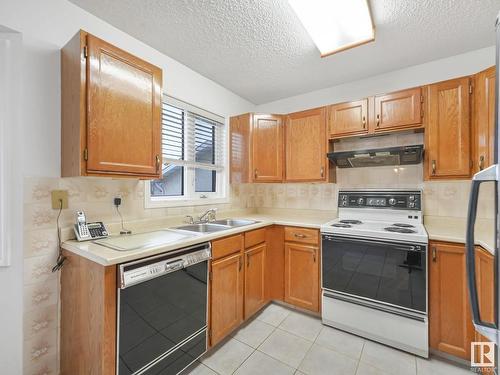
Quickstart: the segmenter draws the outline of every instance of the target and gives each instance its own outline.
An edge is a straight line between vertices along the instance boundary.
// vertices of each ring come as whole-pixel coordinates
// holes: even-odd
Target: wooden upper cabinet
[[[428,115],[428,120],[425,137],[426,141],[425,172],[427,178],[468,178],[471,172],[470,117],[470,77],[464,77],[430,85],[427,87],[428,93],[427,97]]]
[[[474,110],[473,114],[474,132],[474,154],[473,167],[475,173],[493,164],[494,158],[495,119],[495,84],[496,70],[494,66],[479,73],[474,76]]]
[[[284,137],[282,116],[276,115],[267,115],[257,114],[253,116],[252,137],[252,156],[253,182],[281,182],[283,179],[283,169]]]
[[[252,114],[248,113],[230,118],[230,133],[229,137],[230,141],[230,183],[248,183],[252,181],[251,168],[250,139],[251,133]]]
[[[161,113],[162,73],[161,69],[122,50],[96,37],[81,31],[62,50],[62,176],[94,175],[129,176],[148,178],[158,178],[161,174]]]
[[[422,125],[423,113],[422,104],[423,100],[422,89],[419,87],[411,89],[404,90],[388,94],[375,96],[374,100],[375,110],[375,120],[374,132],[412,128],[419,127]]]
[[[261,243],[261,244],[245,250],[245,276],[244,307],[245,312],[244,316],[246,320],[267,303],[265,286],[266,252],[266,243]]]
[[[327,178],[327,165],[326,148],[327,144],[326,129],[326,112],[325,107],[311,110],[289,114],[286,119],[285,126],[285,180],[294,182],[305,181],[325,181]]]
[[[356,135],[361,135],[368,132],[368,99],[361,100],[338,104],[332,105],[328,107],[328,120],[329,138],[337,138]]]
[[[435,242],[430,242],[429,269],[429,298],[430,346],[435,349],[459,357],[470,360],[470,344],[474,337],[474,330],[472,324],[466,278],[466,270],[465,249],[464,245]]]

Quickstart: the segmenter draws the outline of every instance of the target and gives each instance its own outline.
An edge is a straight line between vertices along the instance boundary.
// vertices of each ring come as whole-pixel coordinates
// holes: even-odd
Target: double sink
[[[180,226],[172,228],[178,230],[187,231],[199,233],[211,233],[230,229],[249,225],[257,223],[257,221],[240,219],[224,219],[222,220],[216,220],[211,222],[191,224]]]

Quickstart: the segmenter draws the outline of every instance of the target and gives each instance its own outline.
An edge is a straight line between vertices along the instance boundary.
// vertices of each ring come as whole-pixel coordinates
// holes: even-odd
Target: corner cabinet
[[[248,113],[232,117],[230,119],[229,139],[230,145],[229,149],[230,157],[230,183],[248,183],[252,181],[251,168],[250,162],[251,158],[251,147],[250,143],[251,137],[251,130],[252,114]]]
[[[328,163],[326,155],[327,144],[326,131],[326,112],[325,108],[319,108],[306,111],[289,114],[286,118],[285,125],[285,178],[286,182],[301,182],[326,181],[328,172],[327,167]]]
[[[159,178],[161,174],[161,113],[162,73],[161,69],[122,50],[84,31],[80,31],[61,50],[62,89],[62,177],[93,175],[93,176],[120,176],[146,178]]]
[[[252,144],[251,162],[254,182],[281,182],[283,179],[283,170],[284,160],[283,156],[284,150],[284,142],[283,121],[282,116],[276,115],[269,115],[255,114],[253,116],[251,144]]]
[[[475,75],[473,79],[474,85],[474,110],[473,114],[474,132],[474,155],[473,168],[475,173],[493,164],[494,158],[495,119],[495,84],[496,70],[494,66]]]
[[[425,137],[425,146],[426,150],[424,170],[426,179],[461,178],[469,178],[471,173],[471,132],[470,99],[472,87],[469,76],[432,84],[427,87],[427,104],[428,120]]]

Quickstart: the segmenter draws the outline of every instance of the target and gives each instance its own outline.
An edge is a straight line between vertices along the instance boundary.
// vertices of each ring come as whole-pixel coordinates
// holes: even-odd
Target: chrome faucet
[[[198,221],[199,222],[207,222],[214,221],[216,220],[216,216],[217,208],[211,208],[201,215],[199,216]]]

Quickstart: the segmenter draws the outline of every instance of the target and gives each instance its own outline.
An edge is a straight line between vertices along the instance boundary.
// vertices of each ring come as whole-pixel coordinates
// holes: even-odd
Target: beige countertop
[[[322,224],[332,219],[332,212],[327,212],[315,213],[311,211],[304,210],[304,211],[285,210],[272,212],[252,213],[228,216],[221,214],[220,219],[230,217],[257,221],[257,223],[240,227],[233,228],[217,232],[204,234],[193,234],[186,238],[166,245],[152,246],[145,249],[122,251],[115,250],[98,244],[92,241],[80,242],[73,240],[65,241],[62,246],[65,250],[70,251],[104,266],[117,264],[155,255],[177,249],[248,231],[276,224],[283,225],[306,227],[319,229]],[[150,224],[150,230],[145,230],[144,226],[138,230],[133,233],[137,233],[167,229],[171,229],[176,226],[182,225],[182,222],[168,222],[163,226],[160,224]]]
[[[465,243],[466,231],[466,218],[426,216],[424,218],[424,224],[429,236],[429,240],[434,240],[461,243]],[[492,253],[494,252],[495,244],[495,236],[494,219],[477,219],[475,227],[475,243]]]

